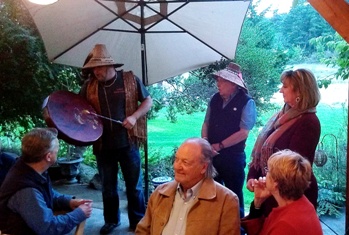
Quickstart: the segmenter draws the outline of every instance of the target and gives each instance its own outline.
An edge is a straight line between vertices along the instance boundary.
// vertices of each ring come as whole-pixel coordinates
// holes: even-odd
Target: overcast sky
[[[292,0],[261,0],[259,6],[259,7],[261,11],[265,9],[266,8],[271,5],[272,7],[271,11],[272,10],[277,9],[279,10],[279,13],[283,13],[288,12],[292,4]],[[253,2],[258,2],[255,0],[253,0]]]

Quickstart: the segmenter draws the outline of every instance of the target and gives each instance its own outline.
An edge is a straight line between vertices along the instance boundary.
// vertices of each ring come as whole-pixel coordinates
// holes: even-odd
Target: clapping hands
[[[87,218],[89,218],[91,216],[92,210],[92,200],[86,199],[72,199],[70,202],[70,207],[73,209],[75,209],[79,207],[84,213]]]

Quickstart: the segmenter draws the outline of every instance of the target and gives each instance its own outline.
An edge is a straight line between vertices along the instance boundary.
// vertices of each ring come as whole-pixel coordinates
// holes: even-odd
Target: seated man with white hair
[[[222,234],[227,234],[236,235],[240,234],[239,200],[235,193],[213,180],[216,173],[212,163],[212,159],[215,153],[208,141],[201,138],[189,138],[181,145],[175,155],[174,168],[175,180],[161,185],[157,187],[150,197],[146,213],[142,220],[138,223],[135,234],[170,235],[176,234],[181,235],[188,234],[192,235],[213,234],[217,235]]]

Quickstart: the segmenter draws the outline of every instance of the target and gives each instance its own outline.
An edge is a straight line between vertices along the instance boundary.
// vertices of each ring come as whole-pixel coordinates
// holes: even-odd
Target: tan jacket
[[[186,235],[224,235],[222,234],[236,235],[240,234],[239,202],[237,195],[227,188],[217,183],[212,179],[205,179],[199,192],[194,204],[188,213],[186,231]],[[162,232],[169,219],[178,183],[174,181],[159,186],[151,195],[149,201],[145,216],[142,219],[137,226],[136,233],[138,235],[148,234],[155,235],[161,235]]]

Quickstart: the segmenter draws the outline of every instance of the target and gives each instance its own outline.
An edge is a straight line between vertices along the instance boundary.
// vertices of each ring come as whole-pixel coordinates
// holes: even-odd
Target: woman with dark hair
[[[252,152],[251,161],[247,178],[247,187],[252,193],[254,190],[253,184],[254,180],[266,175],[265,169],[268,160],[271,155],[279,150],[288,149],[297,152],[308,160],[312,166],[315,152],[320,136],[320,123],[316,113],[316,107],[320,99],[320,93],[317,82],[312,72],[305,69],[299,69],[284,72],[281,76],[282,87],[280,91],[283,95],[285,104],[282,109],[269,120],[259,135]],[[310,187],[305,191],[305,195],[316,209],[317,205],[318,189],[316,178],[312,172]],[[278,206],[273,197],[269,197],[263,204],[261,209],[265,215],[269,214],[272,208]]]

